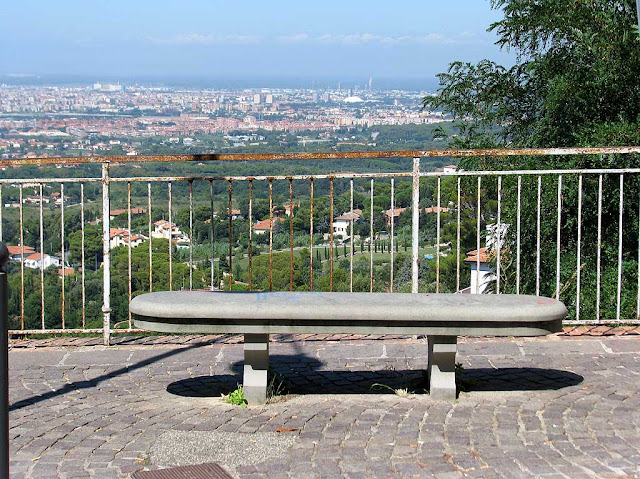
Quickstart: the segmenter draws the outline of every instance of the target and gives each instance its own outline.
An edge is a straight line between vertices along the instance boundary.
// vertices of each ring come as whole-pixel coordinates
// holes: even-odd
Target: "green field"
[[[324,255],[325,247],[314,247],[314,264],[317,264],[317,252],[319,250],[322,263],[328,262],[329,261],[324,259]],[[386,252],[384,253],[373,253],[373,261],[386,260],[390,260],[390,253]],[[356,246],[354,253],[354,260],[361,257],[369,258],[370,255],[368,251],[360,252],[359,246]],[[435,255],[436,251],[435,247],[419,248],[419,255],[422,256],[427,254],[431,254]],[[339,255],[337,259],[334,252],[333,261],[345,259],[342,245],[337,247]],[[248,257],[244,256],[238,263],[245,272],[248,267]],[[400,247],[395,255],[396,258],[399,254],[410,255],[411,251],[410,247],[405,253],[404,248]],[[294,257],[298,257],[302,248],[294,248]],[[286,253],[291,250],[287,249],[283,250],[274,251],[274,253]],[[347,245],[347,258],[350,258],[350,249]],[[269,255],[268,251],[263,251],[260,255]],[[233,264],[237,264],[235,260]]]

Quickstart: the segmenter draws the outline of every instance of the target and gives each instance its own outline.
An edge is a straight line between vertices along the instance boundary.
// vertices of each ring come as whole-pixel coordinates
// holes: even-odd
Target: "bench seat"
[[[560,301],[538,296],[512,295],[415,294],[405,293],[246,292],[176,291],[141,294],[131,301],[130,308],[136,327],[147,330],[172,333],[240,333],[245,335],[244,390],[249,403],[265,402],[266,392],[269,334],[317,333],[322,334],[420,334],[428,336],[430,393],[436,399],[452,399],[456,397],[455,380],[455,360],[457,336],[540,336],[560,331],[567,310]]]

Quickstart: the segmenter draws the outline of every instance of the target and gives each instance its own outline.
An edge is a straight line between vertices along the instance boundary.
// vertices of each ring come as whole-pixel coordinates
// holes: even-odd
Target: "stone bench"
[[[129,305],[136,327],[147,330],[170,333],[244,333],[244,373],[243,384],[245,396],[250,404],[264,403],[266,399],[269,341],[269,334],[315,333],[320,334],[419,334],[428,336],[428,362],[427,369],[431,396],[436,399],[454,400],[456,396],[455,363],[458,336],[539,336],[561,331],[562,321],[568,312],[560,301],[543,297],[519,295],[412,294],[406,293],[240,292],[176,291],[147,293],[134,298]]]

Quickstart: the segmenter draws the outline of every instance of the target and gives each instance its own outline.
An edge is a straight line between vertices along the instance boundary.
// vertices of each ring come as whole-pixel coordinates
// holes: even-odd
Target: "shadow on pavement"
[[[163,353],[126,366],[102,375],[90,380],[72,382],[59,389],[20,400],[10,405],[9,410],[13,411],[57,397],[61,396],[76,390],[88,389],[93,388],[104,381],[127,373],[131,371],[145,367],[156,362],[183,352],[189,349],[193,349],[209,345],[208,341],[201,343],[195,343],[183,348],[175,348]]]
[[[213,376],[199,376],[177,381],[169,384],[166,389],[168,393],[179,396],[186,397],[197,397],[201,398],[214,397],[220,397],[222,394],[227,395],[242,384],[242,375],[232,375],[224,374]]]
[[[417,394],[425,393],[428,389],[424,370],[402,370],[388,369],[375,371],[363,370],[333,370],[319,369],[323,364],[314,358],[302,355],[275,355],[270,358],[270,378],[275,374],[276,380],[281,386],[279,394],[393,394],[398,389],[404,389]],[[463,371],[458,389],[465,392],[482,391],[532,391],[555,390],[577,385],[583,381],[583,377],[571,372],[552,369],[526,368],[480,368]],[[213,376],[201,376],[177,381],[167,386],[167,391],[172,394],[187,397],[218,397],[222,394],[228,394],[242,384],[242,374],[243,362],[237,361],[231,367],[233,373]]]
[[[422,370],[408,370],[384,369],[375,371],[350,369],[339,370],[323,369],[324,362],[299,351],[297,354],[272,354],[269,358],[269,373],[281,394],[393,394],[395,389],[417,390],[416,386],[422,381],[424,374]],[[216,397],[231,392],[242,384],[243,368],[243,361],[236,361],[230,365],[232,374],[223,374],[212,376],[200,376],[177,381],[167,386],[167,392],[180,396],[193,397]]]
[[[585,378],[572,372],[554,369],[530,368],[478,368],[463,370],[461,378],[462,390],[467,391],[525,391],[548,390],[556,390],[580,384]]]

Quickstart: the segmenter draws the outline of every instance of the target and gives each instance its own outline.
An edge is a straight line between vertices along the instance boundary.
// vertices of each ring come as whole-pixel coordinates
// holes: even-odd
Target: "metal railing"
[[[569,323],[637,323],[640,306],[640,211],[625,210],[625,202],[637,206],[640,168],[477,171],[421,171],[421,158],[608,155],[639,154],[640,147],[608,147],[603,148],[460,150],[141,156],[131,157],[52,158],[0,160],[0,166],[100,163],[102,175],[77,178],[0,178],[0,204],[4,205],[2,188],[14,185],[18,190],[18,233],[20,286],[19,305],[10,334],[101,332],[106,345],[114,329],[112,314],[111,215],[112,186],[126,192],[127,239],[127,300],[140,291],[154,291],[154,272],[153,211],[159,206],[153,201],[152,186],[166,185],[168,236],[168,289],[174,288],[176,263],[173,236],[175,203],[173,185],[187,182],[189,199],[179,198],[188,205],[188,283],[182,287],[193,289],[197,265],[194,261],[194,185],[208,184],[208,198],[201,196],[197,203],[209,206],[210,276],[207,283],[200,279],[197,286],[214,289],[216,247],[214,185],[227,184],[226,215],[228,219],[228,273],[225,288],[233,288],[233,258],[244,260],[245,253],[238,253],[233,207],[243,201],[249,205],[246,226],[248,273],[245,288],[255,289],[254,254],[256,245],[254,185],[265,184],[268,189],[268,289],[274,289],[274,233],[287,219],[274,217],[274,184],[284,183],[288,194],[289,272],[289,289],[294,290],[294,252],[301,247],[294,245],[295,186],[304,184],[304,199],[308,209],[308,272],[308,289],[318,288],[318,274],[328,278],[328,291],[335,290],[336,246],[334,232],[336,185],[349,200],[349,226],[349,252],[343,242],[344,260],[339,262],[339,270],[348,267],[348,291],[362,290],[362,285],[354,285],[355,234],[354,191],[369,191],[368,290],[425,292],[462,291],[466,282],[465,250],[476,249],[472,264],[478,274],[488,264],[491,291],[552,296],[567,302],[572,313]],[[413,158],[411,170],[387,173],[340,173],[250,176],[191,175],[139,176],[113,177],[109,166],[116,163],[314,160]],[[88,316],[86,290],[86,185],[100,185],[102,192],[100,220],[102,225],[102,324],[89,327],[97,318]],[[52,183],[60,185],[60,322],[52,327],[49,323],[45,287],[45,214],[43,188]],[[81,298],[74,303],[79,307],[81,321],[71,328],[64,313],[71,307],[66,298],[68,241],[65,231],[66,187],[80,186],[79,199],[80,247],[80,272],[73,279],[80,282]],[[33,322],[25,310],[25,260],[32,249],[25,245],[25,188],[35,188],[37,198],[32,198],[38,213],[38,231],[40,290],[39,327],[29,327]],[[132,187],[145,183],[148,248],[148,277],[134,287],[132,257]],[[395,217],[398,182],[410,183],[410,280],[404,285],[398,275],[399,242]],[[327,258],[314,263],[318,225],[318,187],[328,187],[328,206]],[[388,207],[391,212],[386,258],[376,260],[372,245],[381,226],[379,213]],[[435,236],[428,236],[421,230],[425,199],[432,204],[430,212],[435,218]],[[390,194],[384,208],[374,202],[374,187],[388,183]],[[120,332],[134,332],[130,312],[125,319],[119,316]],[[247,197],[234,198],[234,185],[246,185]],[[433,240],[433,258],[426,259],[421,249]],[[3,238],[2,211],[0,207],[0,242]],[[423,196],[420,192],[433,187],[433,195]],[[584,262],[593,260],[592,248],[596,248],[595,265]],[[617,235],[617,244],[612,248],[612,231]],[[582,211],[585,203],[597,211]],[[482,292],[477,278],[474,293]],[[610,200],[615,196],[617,208],[615,212]],[[497,234],[485,233],[489,224]],[[442,243],[445,227],[449,243]],[[628,269],[635,265],[631,282]],[[601,317],[604,309],[613,317]],[[376,278],[381,270],[387,279]],[[447,257],[455,255],[455,266]],[[483,239],[488,240],[483,254]]]

